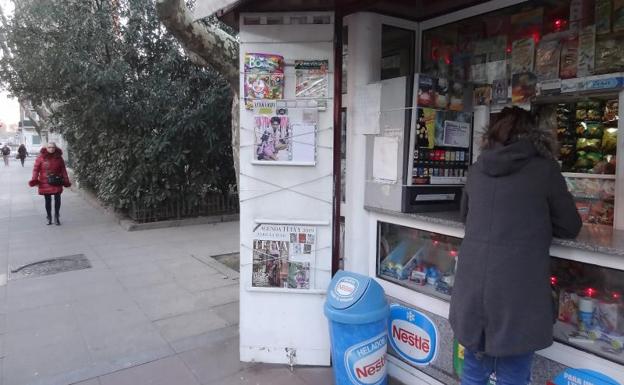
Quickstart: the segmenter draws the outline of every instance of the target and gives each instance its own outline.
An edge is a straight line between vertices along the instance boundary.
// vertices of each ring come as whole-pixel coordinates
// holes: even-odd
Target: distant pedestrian
[[[9,157],[11,150],[9,146],[5,143],[1,150],[1,151],[5,166],[9,166]]]
[[[63,187],[69,187],[71,186],[62,155],[62,150],[56,147],[55,142],[50,142],[40,150],[40,153],[35,162],[32,178],[29,182],[30,187],[38,186],[39,195],[43,195],[45,199],[45,205],[47,216],[47,224],[52,225],[51,206],[52,195],[54,196],[55,220],[56,225],[60,225],[60,217],[61,195],[63,191]]]
[[[28,152],[24,144],[21,144],[18,149],[18,153],[17,158],[20,159],[22,167],[24,167],[25,158],[28,156]]]

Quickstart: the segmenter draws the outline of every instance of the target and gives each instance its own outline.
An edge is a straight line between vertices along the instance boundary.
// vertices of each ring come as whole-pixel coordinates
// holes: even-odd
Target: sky
[[[0,92],[0,121],[4,122],[8,127],[12,124],[17,124],[19,120],[19,105],[16,99],[8,98],[8,93],[2,89]],[[8,0],[0,0],[0,4],[3,10],[7,14],[11,14],[13,7],[12,1]]]

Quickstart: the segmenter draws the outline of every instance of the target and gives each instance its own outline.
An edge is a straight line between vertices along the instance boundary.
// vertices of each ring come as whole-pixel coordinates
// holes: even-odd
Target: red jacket
[[[33,170],[32,178],[29,182],[29,186],[33,187],[38,185],[38,193],[41,195],[62,193],[64,185],[66,188],[71,186],[62,155],[62,149],[57,148],[54,153],[48,153],[45,147],[40,150],[40,154],[37,158]],[[62,186],[56,186],[48,184],[47,177],[48,173],[62,176],[64,182]]]

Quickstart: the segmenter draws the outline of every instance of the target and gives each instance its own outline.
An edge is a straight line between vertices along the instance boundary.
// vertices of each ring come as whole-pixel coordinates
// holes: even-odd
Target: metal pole
[[[333,141],[333,182],[334,186],[333,201],[332,265],[332,276],[338,271],[340,262],[340,246],[341,242],[340,231],[340,223],[341,215],[340,211],[341,201],[341,185],[342,175],[341,159],[342,137],[342,97],[343,35],[343,14],[341,8],[336,8],[334,16],[334,108]]]

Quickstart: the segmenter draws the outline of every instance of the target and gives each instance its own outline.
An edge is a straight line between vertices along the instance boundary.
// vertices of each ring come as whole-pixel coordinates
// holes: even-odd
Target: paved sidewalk
[[[61,226],[45,226],[43,198],[27,187],[33,162],[29,160],[24,169],[13,159],[10,167],[0,166],[0,381],[4,385],[45,384],[119,385],[123,384],[202,385],[252,384],[257,385],[330,385],[332,381],[328,368],[297,368],[293,374],[283,366],[241,364],[238,359],[238,274],[214,261],[210,256],[238,252],[238,222],[133,232],[125,232],[115,221],[71,191],[66,190],[62,195]],[[91,263],[92,268],[37,277],[14,278],[8,272],[31,262],[83,253]]]

